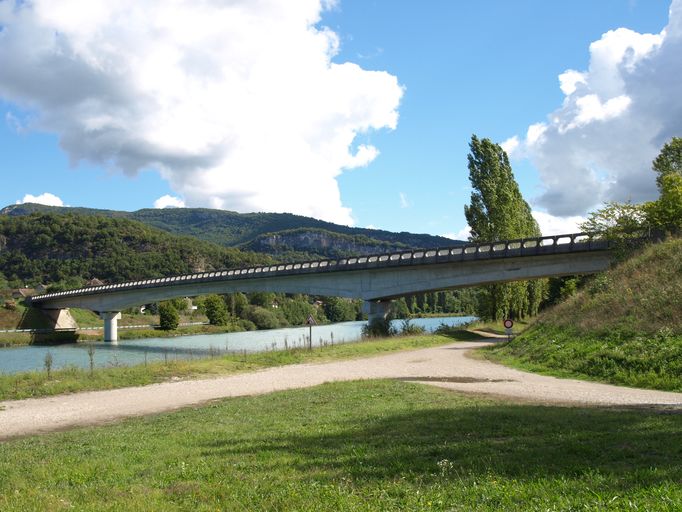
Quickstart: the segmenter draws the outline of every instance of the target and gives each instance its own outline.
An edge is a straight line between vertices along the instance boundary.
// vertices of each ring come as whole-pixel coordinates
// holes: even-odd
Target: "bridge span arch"
[[[105,341],[116,341],[118,312],[130,307],[180,297],[188,297],[213,293],[256,292],[297,293],[324,296],[335,296],[365,300],[370,318],[385,315],[391,300],[408,294],[443,290],[528,279],[600,272],[608,268],[611,260],[611,247],[607,241],[593,238],[586,233],[462,245],[437,249],[417,250],[333,260],[323,260],[233,269],[134,281],[91,287],[34,296],[31,301],[34,306],[45,309],[83,308],[98,312],[105,322]]]

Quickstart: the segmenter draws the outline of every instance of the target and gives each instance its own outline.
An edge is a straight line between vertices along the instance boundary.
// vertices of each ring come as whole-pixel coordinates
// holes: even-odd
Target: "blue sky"
[[[222,92],[207,90],[205,103],[220,101],[219,111],[233,124],[231,131],[211,130],[220,122],[211,117],[197,120],[190,109],[204,109],[206,105],[178,100],[161,113],[138,101],[142,91],[159,90],[166,94],[168,67],[159,72],[165,79],[143,89],[113,77],[106,86],[81,87],[81,67],[65,73],[63,62],[49,59],[54,31],[60,31],[74,61],[89,64],[100,57],[97,46],[106,35],[139,44],[135,31],[117,32],[105,13],[90,13],[100,30],[98,38],[55,17],[51,24],[20,22],[12,1],[0,0],[0,62],[13,62],[3,70],[0,63],[0,141],[1,205],[13,204],[28,195],[55,194],[65,205],[126,210],[149,208],[162,196],[172,196],[190,206],[222,207],[227,209],[289,211],[396,231],[461,234],[466,225],[462,211],[470,193],[466,166],[467,144],[472,133],[506,144],[523,194],[541,216],[544,231],[569,229],[578,217],[605,200],[652,200],[653,180],[645,164],[669,135],[680,135],[680,125],[643,104],[644,84],[665,79],[647,72],[672,43],[646,40],[637,34],[659,34],[668,23],[669,0],[582,0],[548,2],[532,0],[445,1],[343,0],[321,12],[320,22],[308,24],[298,46],[288,46],[301,19],[314,19],[317,0],[306,0],[308,8],[283,16],[292,24],[280,33],[277,26],[288,3],[265,12],[246,13],[251,21],[265,25],[258,41],[245,43],[245,50],[230,53],[233,41],[221,40],[223,52],[206,56],[190,51],[192,85],[168,95],[170,99],[194,89],[197,77],[211,76],[211,65],[196,71],[202,60],[238,69],[271,52],[248,76],[263,72],[263,82],[248,82],[266,96],[255,103],[257,122],[239,108],[240,101],[221,103],[237,80],[218,82]],[[319,40],[321,26],[335,33],[325,36],[338,51],[320,50],[336,64],[353,63],[363,69],[344,68],[337,91],[321,74],[318,55],[306,55]],[[635,56],[619,92],[610,85],[609,66],[589,44],[602,39],[612,59],[622,61],[629,44]],[[322,87],[329,90],[319,97],[325,106],[346,95],[350,98],[322,118],[296,113],[319,101],[305,99]],[[638,120],[657,129],[632,155],[622,155],[643,137],[629,128]],[[218,162],[205,163],[236,135],[252,134]],[[136,146],[135,133],[124,139],[113,136],[128,128],[126,122],[150,130],[145,141]],[[581,73],[576,91],[560,89],[559,75],[570,69]],[[42,32],[46,43],[27,56],[20,42]],[[579,141],[608,141],[623,129],[621,145],[599,144],[599,151]],[[544,144],[538,145],[526,130],[536,123],[543,123]],[[182,109],[182,122],[158,134],[163,119],[177,119],[172,109]],[[609,162],[620,159],[638,163],[633,169],[609,168]],[[326,129],[339,135],[318,143],[316,134]],[[164,41],[144,41],[140,51],[160,48]],[[301,139],[285,139],[288,128],[306,135]],[[623,27],[631,30],[607,39],[601,35]],[[323,149],[291,151],[303,139],[302,145]],[[42,57],[40,69],[23,63]],[[356,152],[362,147],[372,148],[367,159]],[[66,92],[56,99],[55,89],[66,83]],[[85,130],[82,125],[83,111],[92,117]],[[122,97],[114,104],[92,99]],[[166,140],[182,140],[178,152]],[[600,99],[587,110],[585,97]],[[187,37],[184,31],[170,32],[172,38]],[[568,152],[558,160],[556,146]],[[352,165],[343,163],[355,155],[359,159]],[[125,47],[115,55],[125,61]],[[341,114],[345,122],[331,124]],[[270,95],[268,83],[278,90]],[[298,83],[306,94],[296,93]],[[572,161],[562,172],[563,161]]]

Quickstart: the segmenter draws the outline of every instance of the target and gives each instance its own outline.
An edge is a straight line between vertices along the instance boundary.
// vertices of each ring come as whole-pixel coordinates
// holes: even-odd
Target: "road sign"
[[[510,319],[506,319],[502,322],[505,328],[505,332],[508,337],[508,341],[511,341],[512,333],[513,333],[512,328],[514,324],[514,322]]]
[[[312,315],[309,315],[306,321],[306,324],[312,326],[312,325],[316,325],[316,322]]]

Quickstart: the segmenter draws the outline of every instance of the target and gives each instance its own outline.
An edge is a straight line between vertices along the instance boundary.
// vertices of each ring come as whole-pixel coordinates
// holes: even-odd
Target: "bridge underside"
[[[334,296],[363,299],[370,302],[383,302],[412,293],[435,291],[538,278],[595,273],[607,269],[611,260],[609,251],[586,251],[542,255],[404,265],[388,267],[367,268],[270,275],[266,274],[212,278],[199,282],[175,283],[171,285],[149,286],[124,290],[52,298],[38,302],[36,306],[46,309],[59,309],[73,307],[89,309],[100,313],[105,322],[105,337],[110,341],[115,340],[117,313],[129,307],[180,297],[189,297],[213,293],[256,292],[297,293],[322,296]],[[385,308],[369,308],[376,315],[385,314]]]

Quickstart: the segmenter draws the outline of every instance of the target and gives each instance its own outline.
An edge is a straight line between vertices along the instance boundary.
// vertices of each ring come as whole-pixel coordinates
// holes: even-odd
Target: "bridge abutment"
[[[100,312],[100,317],[104,322],[104,342],[112,342],[114,343],[118,341],[118,321],[121,317],[121,313],[116,311],[114,312]]]
[[[70,313],[69,308],[65,308],[61,309],[48,309],[42,310],[43,314],[50,320],[52,328],[57,330],[60,329],[71,329],[76,330],[78,326],[75,320]]]

